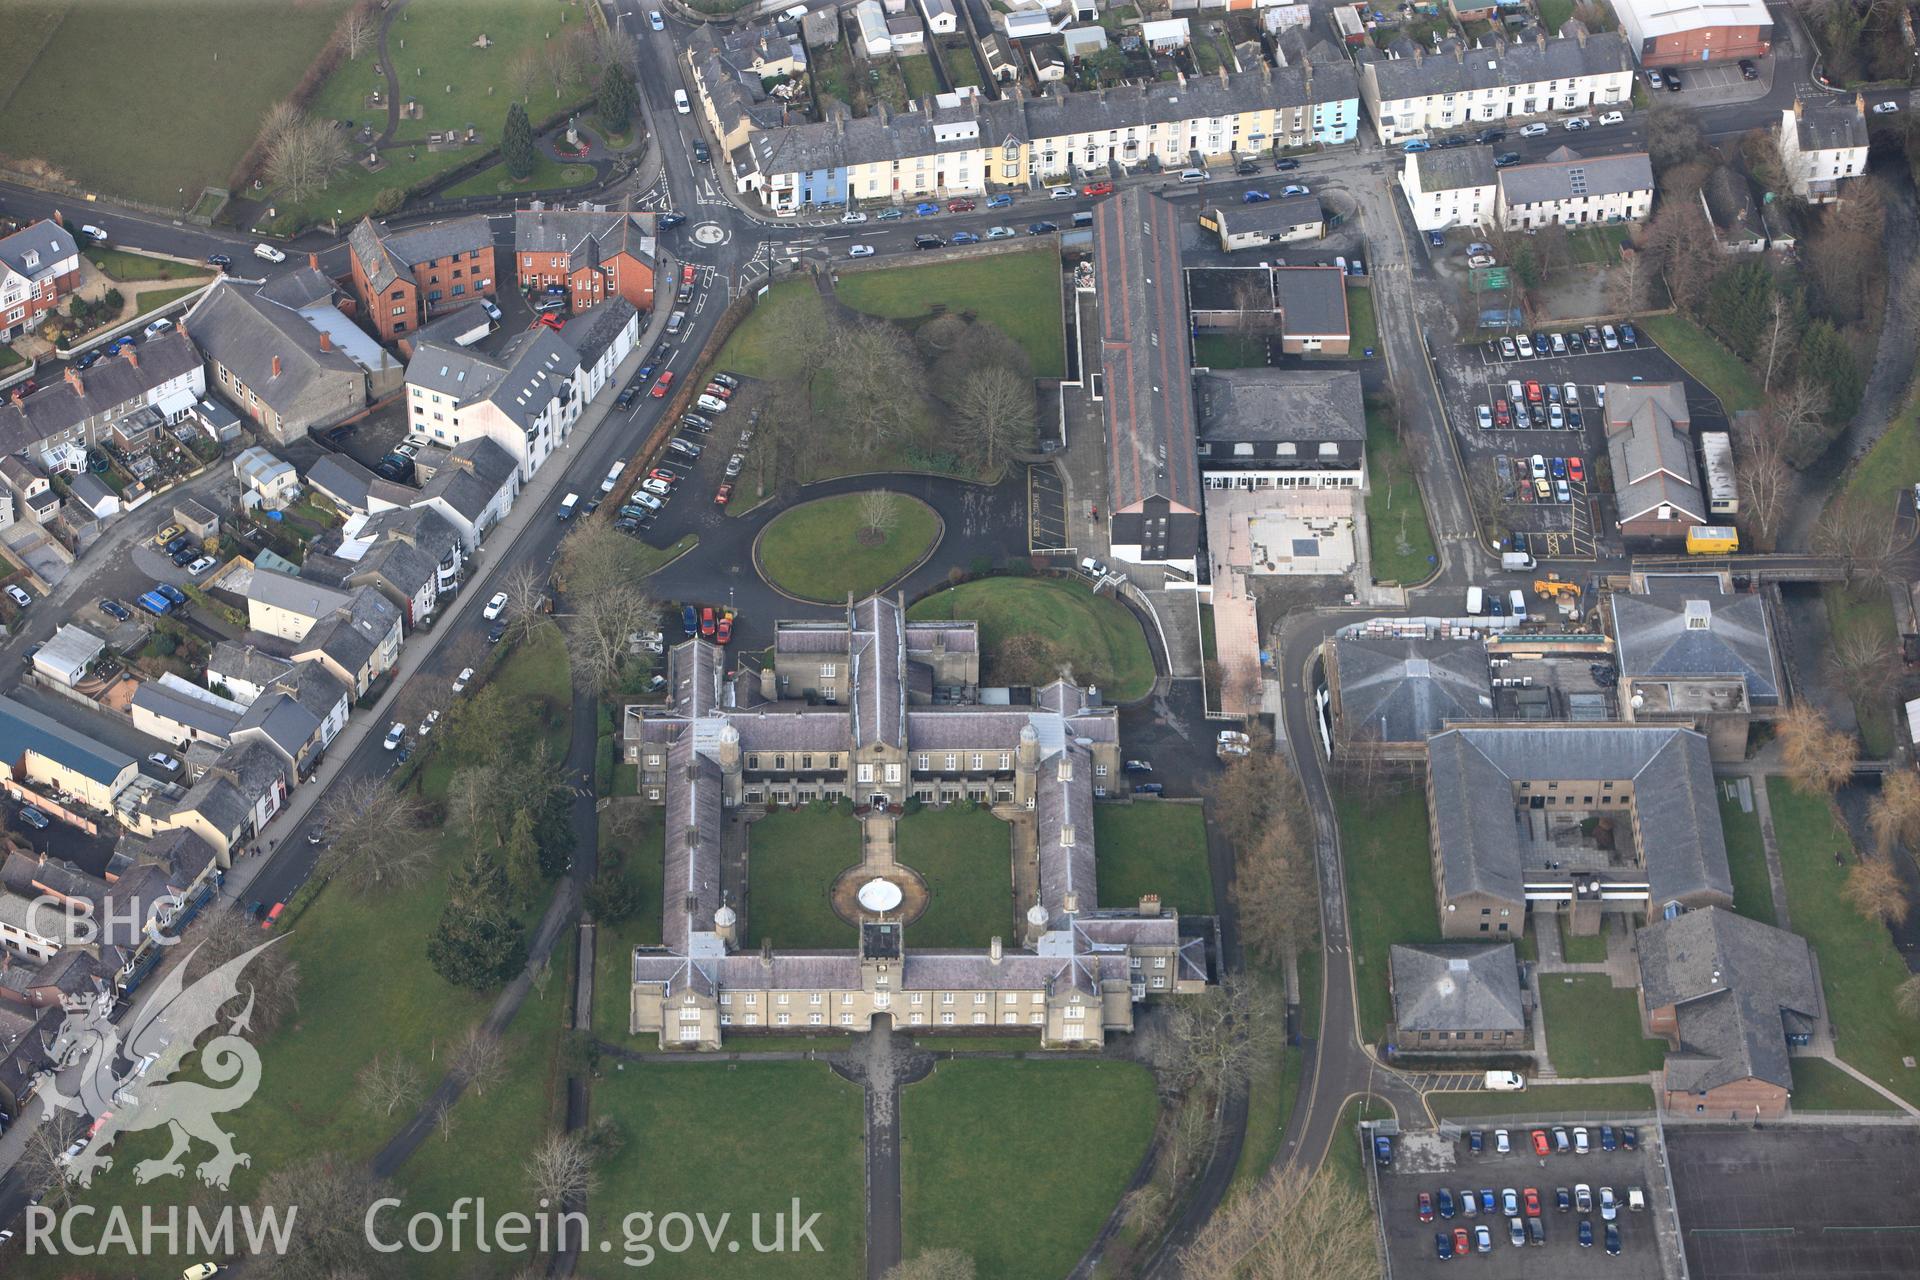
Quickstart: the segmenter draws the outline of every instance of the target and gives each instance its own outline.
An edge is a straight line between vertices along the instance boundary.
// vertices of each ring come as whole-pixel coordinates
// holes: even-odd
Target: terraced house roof
[[[1459,46],[1445,53],[1392,58],[1370,51],[1361,52],[1360,75],[1374,83],[1383,102],[1569,80],[1612,73],[1632,73],[1633,61],[1626,40],[1616,33],[1599,33],[1580,38],[1566,37],[1508,44],[1498,41],[1476,50]]]

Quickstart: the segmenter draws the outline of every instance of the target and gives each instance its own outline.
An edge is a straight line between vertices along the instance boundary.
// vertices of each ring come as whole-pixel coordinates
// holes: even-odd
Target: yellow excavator
[[[1551,574],[1545,579],[1535,580],[1532,587],[1541,598],[1577,602],[1582,594],[1581,589],[1577,584],[1560,580],[1557,574]]]

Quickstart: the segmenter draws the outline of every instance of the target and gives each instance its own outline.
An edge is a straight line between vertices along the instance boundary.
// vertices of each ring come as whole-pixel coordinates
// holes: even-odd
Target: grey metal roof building
[[[1649,527],[1678,523],[1706,523],[1707,509],[1698,481],[1684,384],[1678,383],[1607,383],[1606,430],[1620,525],[1631,536],[1638,521]]]
[[[1274,300],[1282,314],[1282,339],[1313,337],[1345,339],[1351,334],[1344,275],[1337,267],[1308,267],[1277,267],[1273,273]]]
[[[1493,718],[1493,697],[1485,642],[1478,639],[1419,640],[1389,636],[1350,635],[1333,638],[1326,649],[1328,681],[1333,700],[1336,751],[1363,749],[1386,755],[1396,754],[1396,748],[1416,756],[1429,738],[1441,731],[1446,721],[1472,721]]]
[[[1512,943],[1391,945],[1389,957],[1395,1028],[1404,1036],[1410,1032],[1523,1032],[1527,1021],[1515,949]]]
[[[42,756],[104,787],[113,785],[129,775],[135,764],[133,758],[103,743],[71,729],[36,710],[9,697],[0,696],[0,763],[12,765],[28,752]]]
[[[1609,598],[1612,631],[1619,648],[1620,671],[1624,678],[1733,678],[1744,682],[1751,706],[1779,706],[1783,692],[1781,665],[1764,598],[1759,593],[1733,594],[1713,574],[1652,576],[1645,594],[1613,593]]]
[[[1364,403],[1359,373],[1342,369],[1268,367],[1231,370],[1199,375],[1195,380],[1201,439],[1211,441],[1317,442],[1327,440],[1364,442],[1366,434]]]

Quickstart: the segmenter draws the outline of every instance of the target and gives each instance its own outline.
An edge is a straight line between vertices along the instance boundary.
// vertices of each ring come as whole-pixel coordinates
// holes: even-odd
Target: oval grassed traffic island
[[[921,500],[887,490],[873,490],[807,501],[780,514],[763,529],[754,543],[754,561],[762,577],[778,590],[798,599],[827,604],[844,602],[849,592],[859,598],[886,589],[924,562],[938,544],[944,531],[939,515]]]

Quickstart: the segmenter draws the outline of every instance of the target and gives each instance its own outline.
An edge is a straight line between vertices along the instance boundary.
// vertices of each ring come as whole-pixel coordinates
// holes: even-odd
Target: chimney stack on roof
[[[319,347],[322,353],[332,352],[333,347],[332,340],[330,334],[322,330],[319,334]]]
[[[281,375],[282,369],[282,362],[280,356],[277,354],[272,357],[271,368],[271,377],[276,379]]]
[[[310,252],[308,256],[309,267],[315,270],[319,270],[319,255],[315,252]]]
[[[139,364],[139,354],[136,348],[130,346],[124,349],[123,354],[131,367],[138,368]]]
[[[69,365],[64,372],[64,380],[75,389],[76,393],[84,395],[85,389],[79,371]]]

